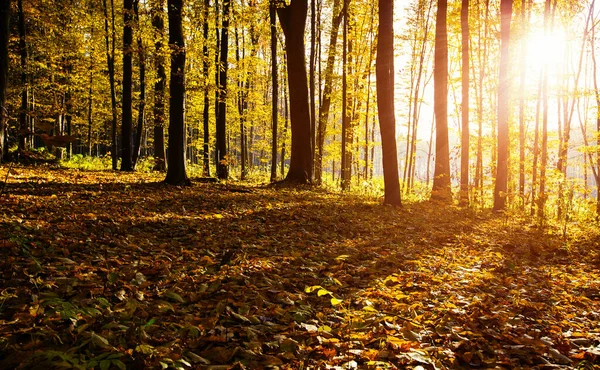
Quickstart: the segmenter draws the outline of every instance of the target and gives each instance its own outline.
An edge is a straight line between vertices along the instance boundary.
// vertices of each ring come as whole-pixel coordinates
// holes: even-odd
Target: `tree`
[[[164,93],[166,82],[166,75],[164,63],[163,48],[164,29],[163,10],[164,0],[153,0],[151,9],[152,15],[152,23],[155,33],[155,46],[154,67],[156,71],[156,77],[154,85],[154,108],[153,106],[154,126],[153,134],[154,142],[154,156],[155,160],[154,169],[163,172],[166,170],[165,156],[164,121],[165,123],[164,98]]]
[[[272,112],[271,116],[272,122],[272,151],[270,181],[273,182],[277,179],[277,137],[279,93],[278,78],[277,49],[276,9],[277,5],[275,0],[270,0],[269,7],[270,33],[271,65],[272,91]]]
[[[133,113],[132,108],[132,55],[133,31],[132,27],[133,19],[133,0],[124,0],[123,19],[124,19],[123,40],[123,66],[122,111],[122,127],[121,131],[122,137],[121,141],[122,147],[122,154],[121,171],[133,171],[132,158],[132,151],[133,147],[132,138],[133,125],[132,118]]]
[[[329,45],[328,56],[325,71],[325,81],[322,95],[323,97],[319,109],[319,121],[316,144],[317,145],[315,165],[315,179],[317,184],[321,184],[322,178],[323,146],[324,146],[325,136],[331,103],[331,96],[333,88],[333,74],[337,47],[336,47],[340,24],[343,17],[344,11],[339,9],[342,0],[334,0],[333,11],[335,15],[332,20],[332,24]]]
[[[26,149],[26,139],[28,128],[27,122],[28,100],[29,100],[28,93],[29,92],[28,87],[27,64],[28,54],[26,40],[25,15],[23,9],[23,4],[22,0],[18,0],[18,13],[19,17],[18,21],[19,41],[19,45],[21,68],[21,104],[19,114],[19,124],[20,128],[19,141],[19,149],[23,151]]]
[[[468,20],[469,14],[469,0],[462,0],[461,15],[461,33],[462,77],[462,118],[461,153],[461,173],[460,202],[463,204],[468,204],[469,198],[469,112],[469,85],[470,81],[469,74],[469,24]]]
[[[221,33],[220,49],[219,84],[220,82],[219,90],[218,111],[216,129],[217,155],[217,177],[220,179],[228,179],[227,149],[226,126],[227,103],[226,105],[227,92],[228,51],[228,37],[230,0],[225,0],[223,4],[223,17]]]
[[[448,91],[448,54],[447,31],[447,0],[438,0],[438,6],[436,18],[435,48],[434,55],[434,107],[436,127],[436,150],[435,167],[432,193],[431,198],[445,202],[450,202],[452,198],[450,176],[449,144],[448,135],[447,101]]]
[[[290,102],[291,134],[291,152],[290,167],[285,180],[294,183],[308,183],[312,181],[311,146],[311,129],[308,93],[308,83],[306,70],[304,33],[306,22],[308,5],[307,0],[291,0],[290,4],[280,4],[277,11],[282,29],[285,36]]]
[[[203,176],[210,176],[210,163],[209,148],[210,144],[209,127],[209,70],[209,53],[208,49],[209,23],[209,9],[210,7],[209,0],[204,0],[203,17],[203,73],[205,82],[204,83],[204,96],[203,119]]]
[[[379,31],[377,49],[376,69],[377,85],[377,101],[380,129],[382,144],[384,179],[384,203],[397,206],[401,205],[395,130],[394,95],[394,70],[393,35],[393,0],[379,0]]]
[[[137,31],[137,46],[139,69],[139,80],[140,96],[139,96],[137,124],[133,151],[132,166],[135,169],[138,159],[140,155],[143,132],[143,125],[145,118],[146,92],[146,53],[143,41],[141,27],[139,19],[139,0],[134,0],[134,14]]]
[[[170,84],[170,97],[169,101],[170,107],[169,117],[168,160],[167,174],[165,180],[166,183],[173,185],[186,185],[190,183],[186,173],[185,143],[186,139],[186,135],[184,118],[185,96],[185,68],[186,54],[183,31],[182,20],[183,0],[168,0],[169,43],[171,51]]]
[[[111,123],[111,150],[112,166],[113,170],[117,170],[117,161],[118,157],[117,152],[117,110],[116,93],[115,70],[115,41],[116,39],[115,24],[114,5],[113,0],[111,0],[111,31],[109,34],[109,22],[107,0],[103,0],[104,21],[105,37],[108,70],[110,87],[112,120]]]
[[[11,0],[1,0],[0,3],[0,162],[4,161],[7,154],[6,135],[6,128],[8,120],[7,108],[6,108],[8,80],[8,66],[9,58],[8,50],[10,31],[10,14]]]
[[[498,147],[496,180],[494,194],[494,210],[498,211],[505,209],[508,180],[508,162],[509,140],[509,93],[510,87],[509,66],[510,24],[512,16],[512,0],[502,0],[500,5],[501,15],[501,39],[500,60],[497,115],[498,119]]]

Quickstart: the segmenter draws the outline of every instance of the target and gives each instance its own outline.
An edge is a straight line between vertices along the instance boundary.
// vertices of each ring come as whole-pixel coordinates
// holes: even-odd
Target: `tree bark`
[[[103,0],[104,23],[105,33],[106,50],[110,89],[111,99],[111,111],[112,115],[111,130],[111,149],[112,169],[117,171],[117,162],[118,158],[117,147],[117,108],[116,93],[115,70],[115,40],[116,36],[115,27],[114,5],[113,0],[111,0],[111,32],[109,33],[108,13],[107,0]]]
[[[498,147],[496,180],[494,194],[494,211],[504,210],[506,205],[508,178],[508,161],[509,139],[509,101],[510,79],[509,72],[510,62],[509,58],[510,32],[510,25],[512,14],[512,0],[502,0],[500,5],[501,9],[501,39],[500,60],[497,115],[498,119]]]
[[[122,154],[121,171],[133,171],[132,156],[132,151],[133,147],[132,138],[133,124],[132,119],[132,52],[133,32],[132,28],[133,18],[133,0],[124,0],[123,18],[124,22],[123,35],[123,71],[122,102],[122,121],[121,136]]]
[[[203,17],[203,72],[205,81],[204,84],[204,96],[203,119],[203,176],[208,177],[210,176],[210,148],[209,115],[209,64],[208,60],[209,56],[208,44],[209,30],[209,11],[210,5],[209,0],[204,0]]]
[[[377,81],[377,100],[378,112],[382,145],[384,180],[384,203],[397,206],[401,206],[401,203],[395,129],[394,96],[394,66],[393,43],[393,0],[379,0],[379,32],[377,48],[376,73]]]
[[[333,9],[334,14],[336,14],[332,20],[331,34],[330,35],[328,57],[325,72],[325,79],[322,102],[319,107],[319,123],[317,133],[317,146],[315,164],[315,180],[317,184],[321,184],[322,180],[322,173],[323,151],[325,137],[329,115],[333,82],[333,72],[335,63],[335,59],[337,51],[337,41],[339,29],[343,15],[343,11],[339,9],[341,0],[334,0]]]
[[[281,4],[277,11],[280,22],[285,38],[289,86],[291,126],[292,136],[290,167],[286,178],[288,182],[305,184],[311,182],[312,178],[311,147],[311,127],[309,109],[309,97],[307,75],[306,71],[304,34],[308,7],[307,0],[291,0],[290,4],[285,5]]]
[[[139,18],[139,0],[134,0],[134,11],[135,21],[138,33],[137,37],[137,41],[139,65],[139,74],[140,94],[138,106],[138,119],[132,161],[132,168],[135,169],[141,150],[141,145],[143,133],[143,126],[145,118],[146,92],[146,81],[145,77],[146,67],[146,53],[141,34]]]
[[[461,175],[460,198],[460,203],[464,205],[469,204],[469,148],[470,144],[469,117],[469,88],[470,84],[469,67],[469,0],[462,0],[461,15],[461,30],[462,76],[462,112],[461,155]]]
[[[219,81],[220,85],[218,107],[218,113],[216,126],[217,160],[217,177],[220,179],[228,179],[227,148],[226,116],[227,82],[228,58],[228,37],[230,0],[225,0],[223,4],[223,15],[220,46],[220,59],[221,63],[219,67]]]
[[[431,198],[437,200],[449,203],[452,199],[450,176],[449,145],[448,134],[447,99],[448,93],[448,53],[447,30],[447,0],[438,0],[438,6],[436,18],[435,54],[434,59],[434,107],[436,126],[436,152],[434,178]]]
[[[166,82],[166,75],[164,63],[163,48],[164,29],[163,10],[164,0],[155,0],[152,4],[152,23],[155,33],[155,48],[154,67],[156,71],[156,79],[154,85],[154,102],[153,113],[154,127],[153,131],[154,143],[154,160],[155,158],[154,170],[164,172],[166,169],[166,165],[164,129],[165,116],[164,105],[164,93]]]
[[[10,20],[11,0],[1,0],[0,3],[0,163],[7,159],[8,149],[6,143],[6,134],[8,119],[8,114],[6,106],[8,82],[8,65],[9,61],[8,56],[8,49],[10,33]]]
[[[271,0],[269,9],[270,31],[271,68],[272,88],[272,128],[271,167],[270,181],[273,182],[277,179],[277,155],[278,147],[277,143],[278,115],[279,91],[277,55],[277,40],[276,17],[276,11],[277,3],[273,0]]]
[[[171,50],[170,87],[170,107],[168,149],[168,167],[165,182],[172,185],[188,185],[190,182],[186,173],[185,143],[186,139],[186,135],[184,118],[185,100],[185,68],[186,54],[182,23],[182,18],[183,0],[168,0],[169,42]]]
[[[26,34],[25,17],[23,9],[23,4],[22,0],[18,0],[18,15],[19,47],[21,67],[21,104],[19,114],[19,149],[23,152],[26,148],[26,140],[28,128],[27,122],[28,100],[28,89],[27,62],[28,56],[26,40]]]

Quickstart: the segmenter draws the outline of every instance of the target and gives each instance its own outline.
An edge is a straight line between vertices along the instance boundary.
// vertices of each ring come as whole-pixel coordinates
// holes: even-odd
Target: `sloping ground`
[[[43,168],[14,168],[0,202],[0,368],[122,368],[279,369],[509,368],[600,367],[600,285],[597,229],[590,228],[566,239],[532,226],[530,221],[452,208],[444,210],[432,204],[410,204],[399,210],[354,197],[318,192],[253,188],[229,188],[211,183],[181,188],[164,186],[152,175],[69,171]],[[3,178],[8,167],[0,167]]]

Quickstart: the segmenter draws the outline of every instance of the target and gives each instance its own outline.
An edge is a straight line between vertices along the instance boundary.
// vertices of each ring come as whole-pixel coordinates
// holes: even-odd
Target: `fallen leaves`
[[[255,188],[248,192],[232,192],[218,185],[204,183],[176,189],[152,181],[162,181],[154,175],[16,168],[0,201],[0,249],[4,255],[0,265],[0,367],[144,368],[259,369],[263,368],[386,369],[405,368],[514,367],[593,366],[600,363],[598,229],[592,228],[568,241],[528,226],[527,220],[501,221],[495,215],[456,209],[441,210],[426,204],[412,204],[398,211],[355,197],[318,192]]]

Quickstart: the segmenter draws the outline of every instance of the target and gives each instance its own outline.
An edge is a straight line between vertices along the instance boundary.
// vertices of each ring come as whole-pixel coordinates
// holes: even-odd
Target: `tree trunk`
[[[0,163],[4,161],[8,153],[8,149],[6,143],[6,134],[8,119],[7,109],[6,107],[8,80],[8,49],[10,33],[10,16],[11,0],[0,0]]]
[[[540,183],[537,214],[539,219],[543,220],[545,212],[545,204],[547,199],[546,188],[546,173],[548,157],[548,73],[548,65],[546,61],[542,67],[542,104],[543,108],[542,119],[542,144],[541,151],[540,178]],[[546,38],[549,34],[553,26],[553,16],[551,10],[551,0],[546,0],[544,14],[544,34]]]
[[[111,31],[109,35],[108,10],[107,1],[103,0],[104,22],[106,47],[107,63],[109,78],[111,101],[112,122],[111,123],[111,147],[112,169],[117,171],[117,162],[118,158],[117,147],[117,108],[116,93],[115,70],[115,40],[116,36],[115,27],[114,5],[113,0],[111,0]]]
[[[121,171],[133,171],[132,156],[132,151],[133,147],[132,138],[133,125],[132,118],[132,51],[133,33],[132,27],[133,19],[133,0],[124,0],[123,19],[124,19],[123,40],[123,65],[122,108],[122,121],[121,136],[122,154]]]
[[[284,107],[284,126],[282,136],[281,155],[280,157],[281,165],[280,174],[282,178],[284,176],[285,168],[286,145],[286,141],[288,129],[289,121],[289,114],[288,95],[285,83],[283,87],[284,89],[283,93]]]
[[[509,58],[510,32],[510,25],[512,14],[512,0],[501,0],[501,39],[500,60],[497,115],[498,119],[498,147],[496,180],[494,194],[494,211],[505,210],[506,203],[508,178],[509,122],[509,101],[510,79],[509,72],[510,62]]]
[[[322,183],[322,173],[323,151],[325,137],[331,102],[331,98],[333,82],[333,73],[337,48],[336,46],[337,42],[339,28],[343,15],[343,10],[339,10],[341,0],[334,0],[333,11],[336,16],[333,17],[329,44],[329,48],[327,62],[325,72],[325,81],[322,101],[319,108],[319,123],[317,133],[317,147],[315,165],[315,179],[318,185]]]
[[[304,34],[308,7],[307,0],[291,0],[291,4],[278,6],[277,11],[285,39],[290,96],[291,140],[292,140],[290,166],[286,180],[293,183],[308,183],[312,181],[311,144],[311,127],[309,109],[309,97],[305,58],[305,51]]]
[[[527,5],[526,0],[521,0],[521,22],[522,26],[521,35],[520,66],[519,108],[519,195],[522,201],[524,201],[525,191],[525,101],[526,69],[527,51],[528,49],[526,41],[529,29],[528,20],[526,16],[527,12]]]
[[[25,17],[23,9],[23,4],[22,0],[18,0],[18,13],[19,17],[18,21],[19,41],[19,47],[21,67],[21,105],[19,113],[19,149],[23,152],[26,148],[26,140],[28,128],[27,122],[28,94],[27,57],[28,58],[26,39]]]
[[[461,17],[461,28],[462,76],[462,124],[461,147],[461,175],[460,198],[460,203],[464,205],[469,204],[469,148],[470,144],[469,119],[469,86],[470,82],[469,69],[469,24],[468,20],[469,16],[469,0],[462,0]]]
[[[217,177],[220,179],[228,179],[227,148],[226,112],[227,88],[228,53],[228,38],[229,18],[230,0],[225,0],[223,4],[223,15],[220,46],[220,59],[221,63],[219,67],[219,77],[220,89],[218,105],[218,113],[216,126],[217,166]]]
[[[342,61],[342,122],[341,145],[341,164],[340,168],[341,172],[341,190],[348,190],[350,186],[351,174],[351,151],[350,144],[351,146],[350,121],[351,119],[348,107],[349,98],[348,95],[348,55],[348,18],[349,14],[348,9],[350,0],[344,0],[344,9],[343,7],[344,18],[342,31],[343,39],[342,54],[343,52]]]
[[[273,182],[277,179],[277,151],[278,147],[277,143],[278,109],[279,97],[277,51],[277,40],[276,17],[276,11],[277,3],[273,0],[271,0],[269,9],[270,23],[270,41],[271,59],[272,95],[272,133],[271,168],[270,181]]]
[[[170,92],[170,107],[168,149],[168,167],[165,182],[172,185],[187,185],[191,181],[187,178],[186,169],[185,146],[186,135],[184,118],[185,100],[185,68],[186,54],[182,23],[182,18],[183,0],[168,0],[169,40],[169,44],[171,49]]]
[[[448,54],[447,31],[447,0],[438,0],[438,6],[436,20],[435,52],[434,61],[434,107],[436,126],[436,152],[434,178],[431,198],[437,200],[449,203],[452,199],[450,176],[450,170],[447,113],[448,79]]]
[[[146,53],[142,38],[139,19],[139,0],[134,0],[134,13],[136,26],[138,31],[137,39],[139,66],[139,74],[140,94],[138,108],[138,119],[136,131],[132,162],[132,168],[135,169],[141,150],[141,145],[143,133],[143,126],[145,118],[146,92],[146,83],[145,79],[146,65]]]
[[[164,31],[163,8],[164,0],[154,0],[152,8],[152,22],[155,32],[155,54],[154,65],[156,72],[156,79],[154,85],[154,106],[153,110],[154,122],[154,128],[153,132],[154,140],[154,157],[155,159],[154,170],[163,172],[166,170],[165,155],[165,149],[164,126],[165,119],[164,102],[164,93],[166,82],[166,74],[164,65],[163,46]]]
[[[376,70],[377,84],[377,98],[378,112],[382,145],[382,149],[384,177],[384,203],[399,206],[401,203],[395,129],[394,96],[394,51],[393,44],[394,40],[393,31],[393,0],[379,0],[379,32],[377,50]]]
[[[309,72],[309,91],[310,113],[310,123],[311,159],[312,174],[314,171],[315,148],[316,130],[316,113],[315,90],[315,66],[316,44],[316,11],[315,0],[311,0],[310,7],[311,5],[311,26],[310,39],[311,45],[310,49]]]
[[[203,17],[203,63],[204,85],[204,96],[203,119],[203,176],[208,177],[210,176],[210,153],[209,110],[209,64],[208,60],[209,56],[208,44],[209,30],[209,9],[210,5],[209,0],[204,0]]]

